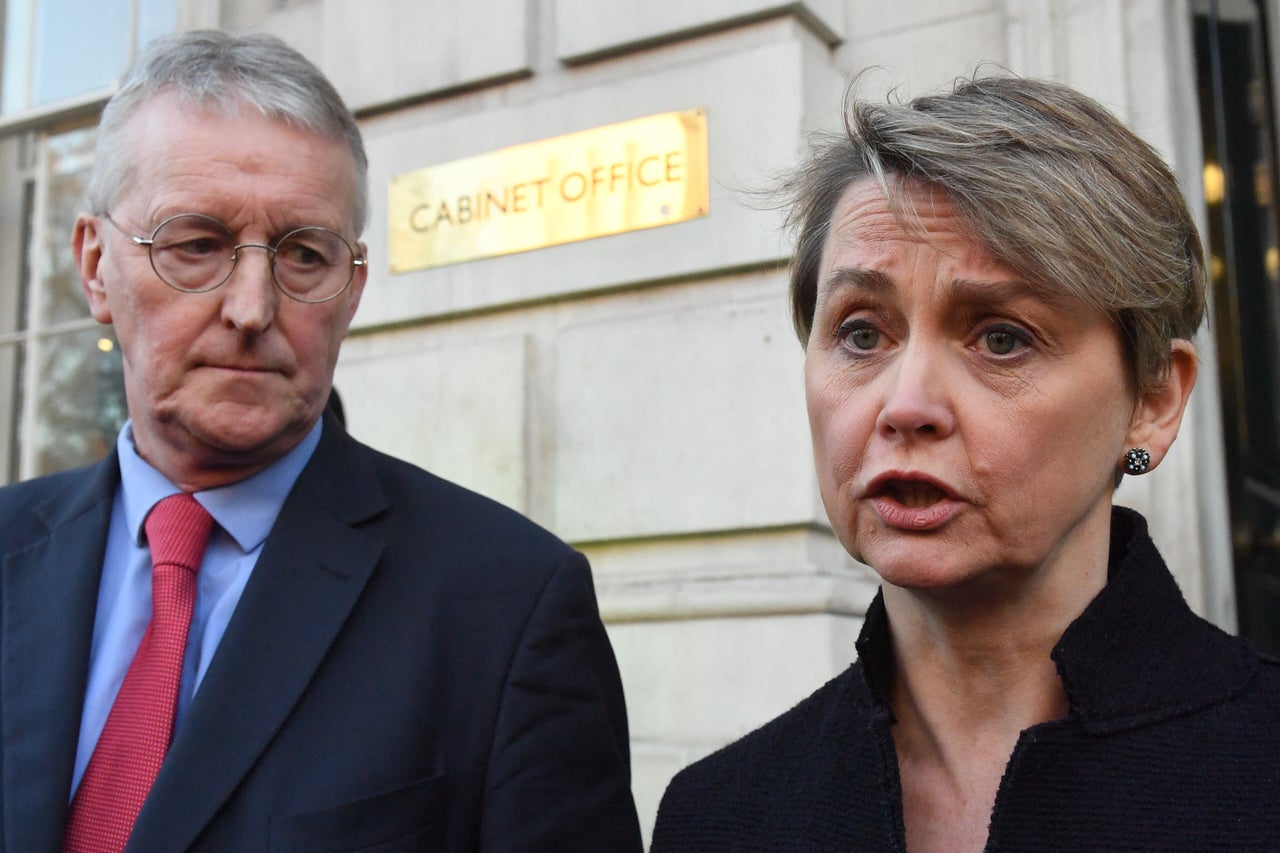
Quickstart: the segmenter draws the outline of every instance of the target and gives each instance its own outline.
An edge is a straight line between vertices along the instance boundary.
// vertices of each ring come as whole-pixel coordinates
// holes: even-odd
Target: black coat
[[[331,417],[317,449],[285,502],[135,826],[128,851],[460,851],[640,851],[640,835],[629,787],[627,723],[616,665],[596,608],[589,569],[583,557],[515,512],[353,441]],[[107,527],[120,472],[114,454],[94,467],[0,488],[0,852],[35,853],[60,850],[77,739]]]
[[[1191,613],[1147,533],[1144,519],[1128,509],[1114,510],[1109,583],[1064,634],[1052,653],[1070,703],[1066,718],[1034,726],[1021,734],[1002,778],[990,824],[987,851],[1120,850],[1280,850],[1280,666]],[[663,797],[654,834],[653,851],[901,851],[905,849],[900,783],[891,731],[893,716],[885,700],[892,664],[887,618],[879,595],[868,612],[858,646],[860,661],[781,717],[677,774]]]

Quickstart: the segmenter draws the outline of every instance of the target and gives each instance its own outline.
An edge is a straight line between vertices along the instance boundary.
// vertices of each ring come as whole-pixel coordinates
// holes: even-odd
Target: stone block
[[[229,8],[225,9],[223,28],[232,29],[250,29],[274,34],[308,58],[332,79],[332,71],[325,55],[325,24],[324,5],[320,3],[297,4],[281,7],[277,4],[257,0],[248,4],[226,4]],[[337,87],[344,100],[348,94]],[[268,6],[280,7],[268,12]]]
[[[724,535],[688,536],[589,544],[582,547],[591,561],[601,613],[607,621],[619,622],[805,613],[823,613],[863,616],[879,586],[879,578],[867,567],[852,559],[829,531],[807,524],[786,528],[770,528]]]
[[[998,13],[983,13],[908,29],[863,36],[855,25],[852,40],[839,50],[838,61],[850,76],[868,68],[873,69],[862,77],[859,91],[865,97],[877,99],[893,88],[904,98],[945,89],[958,77],[970,76],[985,63],[1007,63],[1004,18]],[[1000,73],[1000,67],[988,66],[987,73]],[[897,4],[893,8],[907,7],[913,4]]]
[[[481,3],[461,3],[450,0],[380,0],[375,14],[365,0],[324,0],[323,67],[345,100],[355,109],[416,98],[526,74],[530,67],[531,5],[523,0],[485,0]]]
[[[1058,78],[1096,99],[1122,118],[1128,118],[1129,82],[1125,64],[1125,53],[1130,49],[1126,32],[1123,5],[1108,0],[1076,0],[1070,3],[1059,3],[1060,12],[1055,18],[1055,34],[1059,41],[1064,67],[1059,71]]]
[[[915,30],[941,24],[957,26],[961,18],[994,12],[1005,6],[1033,5],[1037,0],[1020,0],[1013,4],[1002,3],[997,0],[912,0],[908,2],[886,2],[882,0],[847,0],[848,31],[850,39],[859,40],[871,36]]]
[[[812,459],[801,377],[802,354],[790,330],[782,295],[773,300],[712,305],[670,313],[619,317],[563,330],[556,343],[554,487],[553,512],[555,530],[572,541],[591,541],[713,530],[739,530],[814,520]]]
[[[463,89],[530,73],[529,5],[521,0],[490,0],[473,4],[453,3],[448,0],[380,0],[377,14],[370,14],[369,4],[360,0],[318,0],[264,12],[255,6],[233,5],[224,14],[224,23],[237,29],[246,27],[276,34],[322,68],[349,107],[356,110]],[[184,19],[202,20],[189,10]],[[494,28],[495,17],[505,24]]]
[[[614,623],[608,629],[619,664],[628,704],[632,740],[689,749],[691,759],[740,737],[790,708],[846,668],[853,660],[860,619],[822,613],[694,620]]]
[[[521,335],[458,346],[381,353],[349,358],[345,352],[335,375],[335,385],[342,397],[350,433],[365,443],[495,499],[522,512],[527,512],[526,459],[525,451],[527,342]]]
[[[560,0],[556,4],[556,54],[563,60],[571,63],[623,52],[684,37],[727,29],[774,15],[792,14],[827,43],[834,45],[843,39],[845,30],[844,11],[841,0],[808,0],[796,3],[780,3],[775,0],[684,0],[680,2],[632,3],[625,0]]]

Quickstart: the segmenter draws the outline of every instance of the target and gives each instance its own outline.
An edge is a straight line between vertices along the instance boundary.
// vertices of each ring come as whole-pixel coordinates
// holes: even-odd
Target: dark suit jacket
[[[554,537],[506,508],[357,443],[329,418],[321,442],[285,504],[135,827],[129,851],[515,851],[639,851],[641,844],[629,783],[628,735],[620,677],[597,610],[587,561]],[[75,754],[99,580],[118,469],[114,455],[93,467],[0,488],[0,851],[34,853],[59,849]]]
[[[1007,764],[992,813],[986,851],[1272,851],[1280,849],[1280,662],[1261,658],[1245,643],[1193,615],[1147,534],[1145,521],[1134,511],[1113,509],[1110,573],[1107,585],[1064,634],[1052,654],[1069,700],[1068,716],[1024,730]],[[878,595],[868,612],[858,645],[859,661],[783,716],[677,774],[662,798],[651,853],[699,853],[905,851],[901,787],[888,702],[894,655],[883,598]]]

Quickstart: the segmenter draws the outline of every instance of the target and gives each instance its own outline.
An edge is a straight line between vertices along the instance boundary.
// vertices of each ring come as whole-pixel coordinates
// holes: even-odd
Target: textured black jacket
[[[1119,850],[1280,850],[1280,662],[1260,657],[1246,644],[1192,614],[1149,537],[1144,519],[1130,509],[1113,511],[1109,583],[1064,634],[1052,654],[1070,702],[1067,717],[1024,730],[1016,744],[999,787],[989,829],[988,851]],[[905,849],[900,784],[886,696],[892,664],[888,624],[879,595],[870,607],[858,644],[859,661],[787,713],[678,774],[664,794],[654,834],[652,853],[676,851],[901,851]]]

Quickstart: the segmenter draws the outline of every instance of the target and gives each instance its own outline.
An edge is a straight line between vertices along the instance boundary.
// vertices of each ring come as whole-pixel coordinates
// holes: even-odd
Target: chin
[[[883,582],[895,587],[916,592],[934,592],[959,587],[968,577],[932,567],[922,570],[915,567],[904,570],[881,570],[872,565],[873,569]]]
[[[224,452],[252,454],[285,445],[290,446],[304,435],[312,422],[294,414],[272,411],[264,412],[261,406],[240,406],[223,404],[190,422],[188,432],[205,445]]]
[[[920,591],[934,591],[962,585],[986,573],[970,561],[956,562],[958,546],[932,542],[896,542],[882,543],[863,549],[861,558],[885,583],[905,589]]]

